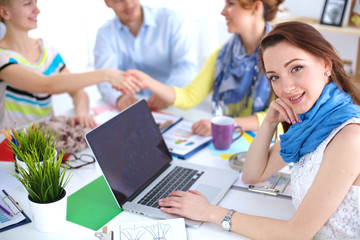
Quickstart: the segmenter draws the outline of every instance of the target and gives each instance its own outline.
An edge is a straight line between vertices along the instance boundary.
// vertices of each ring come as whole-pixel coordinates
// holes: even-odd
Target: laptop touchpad
[[[222,189],[220,189],[212,186],[201,184],[195,189],[207,197],[207,198],[211,203]]]

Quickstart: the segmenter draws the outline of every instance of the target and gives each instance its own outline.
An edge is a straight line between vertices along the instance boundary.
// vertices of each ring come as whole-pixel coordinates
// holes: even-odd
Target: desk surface
[[[290,199],[268,196],[235,189],[230,189],[219,205],[228,208],[232,208],[240,212],[261,216],[277,218],[278,219],[288,219],[292,217],[295,211]],[[59,239],[63,240],[68,239],[84,240],[99,239],[94,236],[95,231],[67,221],[64,228],[61,232],[51,233],[42,233],[36,230],[34,222],[0,233],[0,239],[9,239],[13,240],[22,239],[34,239],[38,240],[47,239]],[[102,174],[98,164],[92,164],[72,171],[72,177],[66,188],[68,194],[70,195],[87,184],[94,180]],[[231,232],[225,232],[217,225],[208,223],[204,223],[199,229],[187,228],[188,239],[247,239]],[[216,156],[212,156],[208,148],[205,148],[185,161],[226,169],[229,168],[228,161]],[[209,102],[204,101],[200,106],[189,111],[184,111],[171,107],[166,110],[168,112],[182,116],[186,119],[193,121],[203,118],[210,117],[209,108]],[[149,220],[149,218],[144,216],[124,211],[106,224],[109,230],[113,230],[115,234],[115,239],[119,239],[118,232],[119,224],[125,222]],[[28,215],[32,218],[29,204],[27,198],[27,194],[24,187],[20,186],[8,192],[18,201]],[[14,169],[14,164],[9,162],[0,162],[0,169]],[[91,152],[87,148],[84,152]]]

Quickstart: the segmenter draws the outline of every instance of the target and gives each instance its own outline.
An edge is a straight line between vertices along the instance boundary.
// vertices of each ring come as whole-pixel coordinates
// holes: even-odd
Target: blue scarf
[[[248,99],[252,96],[252,113],[262,111],[266,109],[268,105],[268,101],[271,94],[271,89],[269,81],[264,73],[259,73],[258,60],[258,47],[253,55],[246,54],[246,50],[239,35],[233,35],[220,51],[217,58],[215,72],[215,76],[213,98],[213,105],[215,108],[222,104],[236,104],[246,98],[245,106],[247,107]],[[265,34],[271,30],[272,26],[266,23]],[[252,88],[254,89],[252,94]]]
[[[291,126],[285,134],[280,135],[281,143],[281,149],[280,154],[285,162],[298,162],[303,155],[314,151],[329,134],[337,127],[351,118],[360,118],[360,106],[353,104],[351,97],[340,90],[335,83],[331,82],[325,86],[321,95],[313,107],[307,112],[299,115],[300,123],[297,123]]]

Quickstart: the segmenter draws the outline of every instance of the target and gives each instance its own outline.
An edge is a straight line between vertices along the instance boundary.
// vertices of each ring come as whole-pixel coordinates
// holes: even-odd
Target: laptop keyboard
[[[137,202],[140,204],[156,208],[159,208],[158,203],[159,200],[168,196],[171,192],[179,190],[183,191],[187,191],[196,181],[204,173],[197,170],[176,166],[173,170],[166,175],[157,185],[140,200]]]

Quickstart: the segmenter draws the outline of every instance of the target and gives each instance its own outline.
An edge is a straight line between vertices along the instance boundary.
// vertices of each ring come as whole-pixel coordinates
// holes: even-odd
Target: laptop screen
[[[155,122],[151,113],[145,100],[142,100],[86,134],[86,139],[96,158],[102,170],[104,175],[114,194],[121,207],[126,200],[132,197],[140,191],[163,169],[170,163],[171,156],[163,139],[159,129]]]

